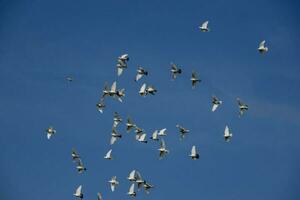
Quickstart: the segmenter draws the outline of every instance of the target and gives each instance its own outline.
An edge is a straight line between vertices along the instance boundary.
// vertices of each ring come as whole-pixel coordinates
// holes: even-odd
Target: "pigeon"
[[[78,172],[81,173],[85,171],[86,171],[86,169],[83,164],[81,160],[82,159],[78,159],[77,163],[77,167],[76,167]]]
[[[192,145],[191,154],[189,155],[192,159],[193,160],[199,159],[199,154],[197,153],[195,145],[193,147]]]
[[[147,95],[146,84],[144,83],[141,87],[139,91],[139,94],[142,96],[146,96]]]
[[[176,126],[179,130],[180,134],[180,139],[184,139],[185,135],[190,132],[189,130],[177,124]]]
[[[118,124],[122,122],[122,119],[117,112],[114,112],[113,122],[113,126],[114,128],[117,127]]]
[[[72,156],[72,160],[75,161],[81,158],[80,157],[79,155],[73,147],[71,155]]]
[[[195,88],[197,83],[199,82],[200,84],[201,81],[198,77],[197,73],[194,71],[192,72],[192,76],[190,80],[192,81],[192,88],[194,89]]]
[[[209,21],[205,21],[200,27],[199,25],[199,29],[203,32],[207,32],[211,30],[209,29],[208,26]]]
[[[222,100],[221,102],[216,96],[212,96],[212,112],[214,112],[218,107],[218,106],[222,104]]]
[[[120,76],[122,74],[123,70],[127,68],[127,63],[126,63],[129,59],[129,58],[128,54],[125,54],[121,55],[119,58],[118,56],[117,71],[118,76]]]
[[[74,194],[73,195],[77,198],[83,199],[82,186],[81,184],[76,190]]]
[[[138,189],[139,190],[143,185],[144,181],[141,176],[139,172],[137,170],[136,173],[136,178],[135,182],[137,183]]]
[[[146,193],[147,194],[151,193],[150,192],[149,190],[153,188],[154,186],[149,183],[145,181],[144,180],[143,186]]]
[[[239,108],[239,117],[241,117],[244,113],[244,112],[248,110],[248,105],[242,102],[241,101],[238,97],[237,100]]]
[[[151,139],[155,141],[158,141],[159,140],[158,135],[158,130],[155,130],[150,138]]]
[[[166,149],[166,147],[165,143],[163,139],[161,139],[160,148],[158,149],[160,153],[159,155],[159,159],[162,159],[165,155],[169,153],[169,150]]]
[[[167,135],[166,132],[167,129],[165,128],[163,129],[162,129],[158,132],[158,136],[166,136]]]
[[[268,47],[265,46],[265,42],[267,41],[263,40],[259,45],[258,50],[260,53],[266,53],[268,51]]]
[[[143,129],[136,126],[135,127],[136,139],[137,141],[144,132],[144,130]]]
[[[133,183],[132,183],[127,194],[132,197],[135,197],[136,195],[136,191],[135,193],[134,188],[135,184]]]
[[[112,149],[110,149],[106,154],[104,157],[105,159],[112,160],[112,154],[111,156],[112,152]]]
[[[119,102],[123,102],[122,97],[126,96],[125,95],[125,89],[124,88],[116,91],[116,96],[115,96],[118,100]]]
[[[143,77],[144,75],[147,76],[148,74],[148,73],[145,69],[140,66],[139,66],[137,70],[137,74],[135,80],[136,81],[137,81]]]
[[[105,107],[105,105],[103,99],[104,101],[103,97],[96,105],[97,110],[101,113],[103,113],[103,111]]]
[[[56,133],[56,130],[52,127],[50,125],[50,127],[46,129],[47,137],[48,139],[52,138],[50,137]]]
[[[97,193],[97,200],[103,200],[102,197],[101,193]]]
[[[232,133],[230,131],[228,126],[226,125],[224,132],[224,138],[226,142],[229,142],[232,136]]]
[[[115,128],[113,128],[112,131],[111,135],[112,135],[110,142],[111,146],[112,145],[116,142],[117,138],[121,138],[123,136],[117,132]]]
[[[146,133],[144,133],[139,136],[138,141],[143,143],[147,143],[146,137]]]
[[[171,64],[171,73],[173,81],[175,78],[176,80],[177,75],[182,73],[182,71],[176,64],[172,63]]]
[[[136,126],[133,121],[132,121],[130,117],[127,118],[126,129],[128,133],[132,128],[136,127]]]
[[[156,95],[154,94],[158,91],[153,87],[155,86],[148,86],[146,89],[146,94],[148,94],[148,93],[152,95]]]
[[[132,182],[132,181],[136,181],[136,170],[132,170],[127,178],[128,180]]]
[[[115,189],[119,183],[117,180],[117,178],[118,177],[114,176],[110,179],[112,180],[109,180],[110,186],[111,186],[111,190],[113,193]]]

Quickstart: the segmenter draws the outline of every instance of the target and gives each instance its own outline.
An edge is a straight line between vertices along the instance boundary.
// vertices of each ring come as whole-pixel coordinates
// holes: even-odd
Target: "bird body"
[[[194,160],[199,159],[199,154],[198,154],[195,146],[192,146],[191,153],[189,156]]]
[[[81,184],[76,190],[74,194],[73,195],[77,198],[83,199],[82,186]]]
[[[210,30],[208,27],[208,25],[209,21],[205,21],[200,27],[199,25],[199,29],[203,32],[209,32]]]
[[[233,134],[231,133],[229,127],[226,125],[224,132],[224,138],[226,142],[229,142]]]
[[[265,42],[267,41],[263,40],[259,45],[258,50],[260,53],[264,53],[268,52],[268,47],[265,46]]]
[[[48,139],[52,138],[50,137],[56,133],[56,130],[52,127],[50,125],[50,127],[46,129],[47,137]]]
[[[212,96],[212,112],[214,112],[218,107],[219,106],[222,104],[222,100],[221,102],[216,96]]]
[[[112,160],[112,149],[110,149],[106,154],[104,157],[105,159]]]

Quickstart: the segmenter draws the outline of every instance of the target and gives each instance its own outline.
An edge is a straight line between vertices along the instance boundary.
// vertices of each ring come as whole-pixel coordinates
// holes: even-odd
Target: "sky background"
[[[83,184],[84,199],[96,199],[96,193],[101,192],[104,200],[131,199],[125,195],[130,185],[126,178],[132,169],[139,170],[144,178],[156,186],[149,196],[142,191],[138,193],[136,199],[178,200],[183,199],[265,200],[300,199],[300,108],[299,104],[300,96],[300,52],[299,2],[295,0],[215,0],[157,1],[125,0],[121,1],[35,0],[28,1],[0,0],[0,7],[0,163],[0,199],[7,200],[19,199],[32,200],[74,199],[73,194],[78,185]],[[125,133],[125,122],[117,128],[124,137],[112,146],[114,160],[108,161],[102,158],[111,147],[109,143],[113,114],[116,110],[124,119],[129,116],[150,135],[156,129],[167,128],[166,144],[171,153],[162,160],[157,160],[159,143],[150,141],[145,145],[134,140],[134,133]],[[119,88],[125,88],[126,95],[123,104],[111,98],[106,100],[107,107],[102,115],[97,111],[95,105],[99,99],[105,82],[111,83],[116,80]],[[71,159],[71,150],[74,146],[79,152],[87,169],[86,173],[78,174]],[[117,57],[125,53],[129,53],[128,69],[118,78],[115,65]],[[139,97],[138,90],[144,82],[155,86],[158,91],[156,96]],[[183,73],[174,81],[170,81],[170,61],[182,66]],[[238,118],[237,96],[251,107],[242,118]],[[149,72],[149,76],[134,83],[137,65],[143,65]],[[192,91],[190,80],[192,70],[196,70],[203,81]],[[180,141],[176,126],[177,122],[191,130],[185,140]],[[215,113],[210,112],[212,95],[216,95],[224,102]],[[115,174],[121,183],[113,194],[107,182]],[[188,156],[192,145],[196,145],[200,153],[200,160],[192,161]],[[229,144],[224,142],[223,133],[226,124],[232,129],[233,137]],[[265,40],[270,52],[264,55],[258,54],[257,47],[261,40]],[[201,33],[197,27],[208,19],[211,32]],[[58,132],[48,141],[45,130],[51,124]],[[70,83],[64,79],[70,74],[75,80]]]

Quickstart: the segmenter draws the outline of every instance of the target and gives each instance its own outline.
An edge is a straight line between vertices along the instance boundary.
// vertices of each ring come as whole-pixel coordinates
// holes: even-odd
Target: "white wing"
[[[122,74],[123,70],[123,68],[119,67],[118,66],[117,71],[118,76],[120,76]]]
[[[117,139],[116,137],[112,136],[110,142],[111,145],[114,144]]]
[[[192,146],[191,155],[195,156],[197,154],[196,149],[196,147],[194,146]]]
[[[131,179],[135,179],[135,176],[136,170],[133,170],[129,175],[129,177],[127,178]]]
[[[97,193],[97,200],[102,200],[102,198],[101,193]]]
[[[165,128],[163,129],[161,129],[158,134],[159,135],[166,135],[166,133],[165,133],[167,129]]]
[[[116,81],[114,81],[111,87],[111,92],[116,92]]]
[[[160,143],[161,148],[165,149],[166,147],[165,143],[163,139],[161,139],[161,145]]]
[[[264,40],[259,44],[259,48],[264,48],[265,42],[265,40]]]
[[[80,185],[76,190],[75,194],[79,196],[80,194],[81,196],[82,186],[83,185]]]
[[[205,21],[202,25],[202,28],[207,29],[209,21]]]
[[[105,158],[111,158],[112,149],[111,149],[106,153]]]
[[[133,182],[130,187],[129,192],[130,194],[134,193],[134,188],[135,184]]]
[[[140,89],[139,93],[141,94],[145,93],[146,89],[146,84],[144,83]]]
[[[139,74],[139,72],[136,76],[136,79],[135,80],[137,81],[142,78],[143,74]]]
[[[212,108],[212,112],[213,112],[218,108],[219,104],[213,104]]]
[[[224,132],[224,136],[229,136],[230,134],[230,132],[228,126],[226,125]]]
[[[113,193],[115,189],[115,184],[111,184],[111,189]]]
[[[47,138],[50,139],[52,135],[53,134],[47,133]]]
[[[158,130],[155,130],[152,135],[152,139],[157,139],[158,135]]]

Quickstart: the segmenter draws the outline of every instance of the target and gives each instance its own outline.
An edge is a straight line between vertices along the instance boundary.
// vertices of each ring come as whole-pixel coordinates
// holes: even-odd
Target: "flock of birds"
[[[122,99],[125,95],[125,89],[117,89],[117,84],[115,80],[110,87],[110,89],[106,82],[99,102],[96,105],[98,111],[102,114],[106,106],[104,102],[105,98],[111,97],[116,99],[122,103]],[[148,195],[154,186],[141,177],[140,171],[132,170],[127,178],[131,183],[127,194],[132,197],[136,196],[135,184],[139,191],[142,187]],[[163,138],[167,135],[167,127],[159,130],[155,130],[150,138],[152,141],[160,141],[160,147],[158,148],[159,154],[159,159],[164,158],[169,152]],[[147,136],[144,130],[136,125],[129,116],[126,123],[126,131],[129,132],[134,129],[135,134],[135,138],[138,142],[147,143]],[[119,139],[123,136],[117,131],[117,127],[123,120],[117,112],[114,112],[113,123],[110,144],[112,145]],[[121,76],[123,72],[127,67],[127,63],[129,60],[128,54],[124,54],[117,58],[117,75]],[[77,173],[83,173],[86,169],[80,156],[74,148],[71,152],[72,159],[76,164]],[[154,95],[157,91],[154,86],[145,84],[145,83],[140,87],[139,93],[141,96],[145,96],[149,94]],[[182,69],[174,63],[171,63],[171,75],[173,80],[182,73]],[[237,97],[237,101],[239,110],[239,118],[248,110],[248,105],[244,103]],[[141,66],[138,66],[137,73],[135,79],[136,82],[140,80],[143,76],[148,76],[148,71]],[[194,70],[190,79],[192,84],[193,89],[202,81]],[[215,112],[222,103],[216,96],[212,96],[212,106],[211,111]],[[186,134],[191,131],[178,124],[176,126],[179,132],[181,140],[185,138]],[[195,145],[193,145],[189,156],[193,160],[197,160],[200,156]],[[112,192],[114,192],[119,184],[116,176],[113,176],[109,182]],[[224,141],[229,142],[232,136],[232,133],[227,125],[226,126],[224,132]],[[76,198],[83,199],[82,185],[79,185],[74,194],[73,194]],[[265,53],[269,50],[265,45],[265,41],[263,41],[259,44],[258,51],[261,53]],[[51,125],[46,131],[48,140],[57,132]],[[206,21],[198,28],[203,32],[209,32],[208,21]],[[112,154],[112,148],[105,154],[104,159],[111,160],[113,159]],[[98,200],[102,200],[102,196],[100,192],[97,195]],[[66,80],[71,82],[74,79],[71,77],[67,77]]]

